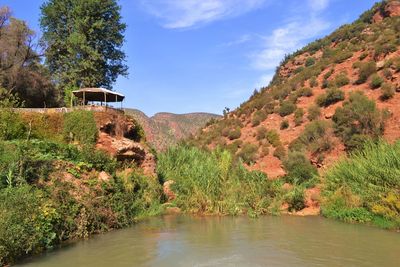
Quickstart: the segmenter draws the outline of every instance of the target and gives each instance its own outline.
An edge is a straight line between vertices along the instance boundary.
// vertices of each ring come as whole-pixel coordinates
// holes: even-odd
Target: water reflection
[[[19,266],[58,266],[62,267],[73,266],[166,266],[318,266],[400,266],[400,234],[359,225],[349,225],[316,217],[312,218],[283,217],[263,217],[258,219],[222,217],[203,217],[167,216],[160,218],[153,218],[136,225],[129,229],[113,232],[71,245],[25,263]]]

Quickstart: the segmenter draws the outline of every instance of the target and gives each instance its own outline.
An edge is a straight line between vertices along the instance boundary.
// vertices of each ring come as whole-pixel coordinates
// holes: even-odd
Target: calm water
[[[147,266],[256,266],[400,266],[400,234],[360,225],[350,225],[316,217],[310,218],[284,217],[263,217],[258,219],[240,218],[207,218],[173,217],[154,218],[136,225],[129,229],[117,231],[95,237],[87,241],[78,242],[29,261],[19,266],[55,266],[59,267],[80,266],[96,267],[109,266],[132,266],[136,267]]]

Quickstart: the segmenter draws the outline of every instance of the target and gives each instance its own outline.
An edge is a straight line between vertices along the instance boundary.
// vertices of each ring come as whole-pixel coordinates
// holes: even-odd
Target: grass
[[[240,162],[235,161],[233,157],[229,152],[221,150],[216,150],[212,152],[204,151],[194,147],[187,147],[182,146],[171,148],[165,153],[160,155],[157,169],[161,181],[174,180],[173,190],[177,196],[174,204],[183,210],[190,213],[229,215],[245,214],[256,215],[265,214],[269,212],[269,208],[275,197],[280,192],[280,185],[268,180],[266,175],[260,172],[251,172],[245,169]]]
[[[365,222],[389,228],[400,228],[400,198],[398,197],[400,192],[400,142],[393,144],[389,144],[383,141],[379,141],[376,143],[367,143],[362,150],[355,152],[347,159],[343,159],[334,166],[328,170],[324,176],[325,184],[325,188],[324,192],[325,198],[322,208],[322,212],[325,216],[334,218],[349,222]]]

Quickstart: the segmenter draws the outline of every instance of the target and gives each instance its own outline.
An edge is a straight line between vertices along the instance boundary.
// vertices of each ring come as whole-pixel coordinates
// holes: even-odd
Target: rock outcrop
[[[378,23],[382,21],[386,17],[391,17],[400,16],[400,1],[394,0],[389,2],[388,2],[385,7],[379,10],[375,13],[373,17],[373,21],[374,23]]]

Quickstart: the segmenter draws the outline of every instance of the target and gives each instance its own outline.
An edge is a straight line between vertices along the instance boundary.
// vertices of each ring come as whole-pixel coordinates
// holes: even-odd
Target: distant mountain
[[[162,112],[164,113],[158,113],[151,117],[149,117],[141,111],[136,109],[125,109],[125,113],[133,117],[140,122],[146,134],[147,141],[155,148],[161,152],[170,146],[176,144],[179,140],[184,139],[192,135],[196,134],[198,130],[205,126],[211,119],[218,119],[222,117],[216,114],[204,113],[177,114]]]

